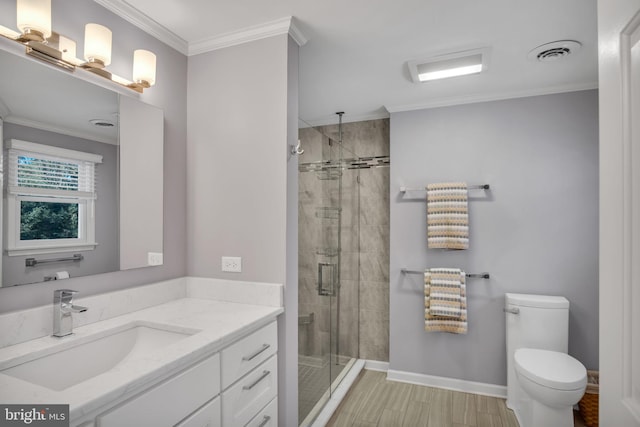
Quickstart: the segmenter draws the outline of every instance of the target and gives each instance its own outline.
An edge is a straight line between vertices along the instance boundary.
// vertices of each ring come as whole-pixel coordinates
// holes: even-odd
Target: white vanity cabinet
[[[248,427],[278,427],[278,421],[277,414],[278,410],[277,397],[276,397],[245,426]]]
[[[218,353],[214,355],[135,397],[130,399],[113,409],[97,417],[97,427],[148,426],[174,426],[219,394],[220,390],[220,357]]]
[[[277,426],[277,325],[274,321],[202,361],[188,368],[148,390],[141,393],[106,411],[95,418],[95,427],[147,426],[166,427],[242,427],[247,426],[258,427]]]
[[[220,426],[221,418],[221,406],[220,397],[218,396],[206,404],[177,425],[174,427],[213,427]]]
[[[251,421],[268,405],[277,397],[277,329],[276,322],[272,323],[230,346],[222,351],[222,402],[223,426],[244,426]],[[274,419],[273,415],[269,418]]]

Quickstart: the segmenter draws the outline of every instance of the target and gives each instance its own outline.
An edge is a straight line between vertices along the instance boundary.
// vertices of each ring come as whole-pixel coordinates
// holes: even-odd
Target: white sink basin
[[[198,332],[194,330],[188,332],[172,330],[170,326],[152,324],[142,325],[134,323],[98,334],[81,338],[71,347],[61,345],[33,360],[0,371],[0,373],[7,375],[54,390],[62,390],[106,372],[122,363],[148,355],[154,351],[170,345]]]

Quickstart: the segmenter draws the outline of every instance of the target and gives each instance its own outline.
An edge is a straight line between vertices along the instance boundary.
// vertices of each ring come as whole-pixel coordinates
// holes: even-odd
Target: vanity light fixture
[[[42,42],[51,36],[51,0],[17,0],[17,27],[22,32],[20,36],[21,40]]]
[[[84,57],[86,61],[86,67],[103,69],[111,63],[112,33],[107,27],[93,23],[89,23],[85,25]]]
[[[0,25],[0,36],[4,37],[22,44],[26,47],[26,54],[73,72],[78,68],[84,69],[120,85],[141,93],[147,88],[153,86],[156,81],[156,55],[146,50],[138,50],[134,51],[133,82],[113,74],[105,69],[111,63],[112,51],[112,31],[105,26],[95,23],[86,24],[85,29],[84,52],[84,61],[76,57],[76,42],[53,31],[51,24],[51,0],[17,0],[17,26],[20,32],[11,29]]]
[[[417,83],[447,78],[479,73],[487,69],[488,61],[488,48],[482,48],[435,56],[421,60],[409,61],[408,65],[413,81]]]
[[[142,86],[144,88],[149,88],[155,84],[156,76],[156,55],[148,50],[139,49],[134,51],[133,76],[134,84]]]

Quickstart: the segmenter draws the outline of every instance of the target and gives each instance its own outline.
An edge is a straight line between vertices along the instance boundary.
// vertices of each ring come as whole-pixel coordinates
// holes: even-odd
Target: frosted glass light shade
[[[23,34],[29,31],[36,31],[42,34],[45,39],[51,36],[51,0],[17,0],[17,26]]]
[[[85,25],[85,33],[84,56],[85,60],[90,63],[100,63],[101,65],[108,66],[111,62],[112,33],[108,28],[98,24],[90,23]]]
[[[140,49],[134,51],[133,76],[134,83],[141,83],[145,82],[152,86],[156,83],[156,55],[149,51]]]

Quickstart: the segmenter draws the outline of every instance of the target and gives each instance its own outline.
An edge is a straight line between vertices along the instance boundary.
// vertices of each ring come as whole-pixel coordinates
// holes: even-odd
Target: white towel
[[[469,245],[468,214],[468,197],[467,184],[463,182],[450,182],[450,183],[428,184],[427,189],[427,214],[428,248],[461,249],[468,249]]]
[[[424,275],[425,283],[424,289],[425,299],[425,330],[432,332],[445,332],[461,334],[466,334],[468,329],[467,316],[466,286],[465,281],[466,276],[465,272],[459,269],[433,268],[425,271]]]

